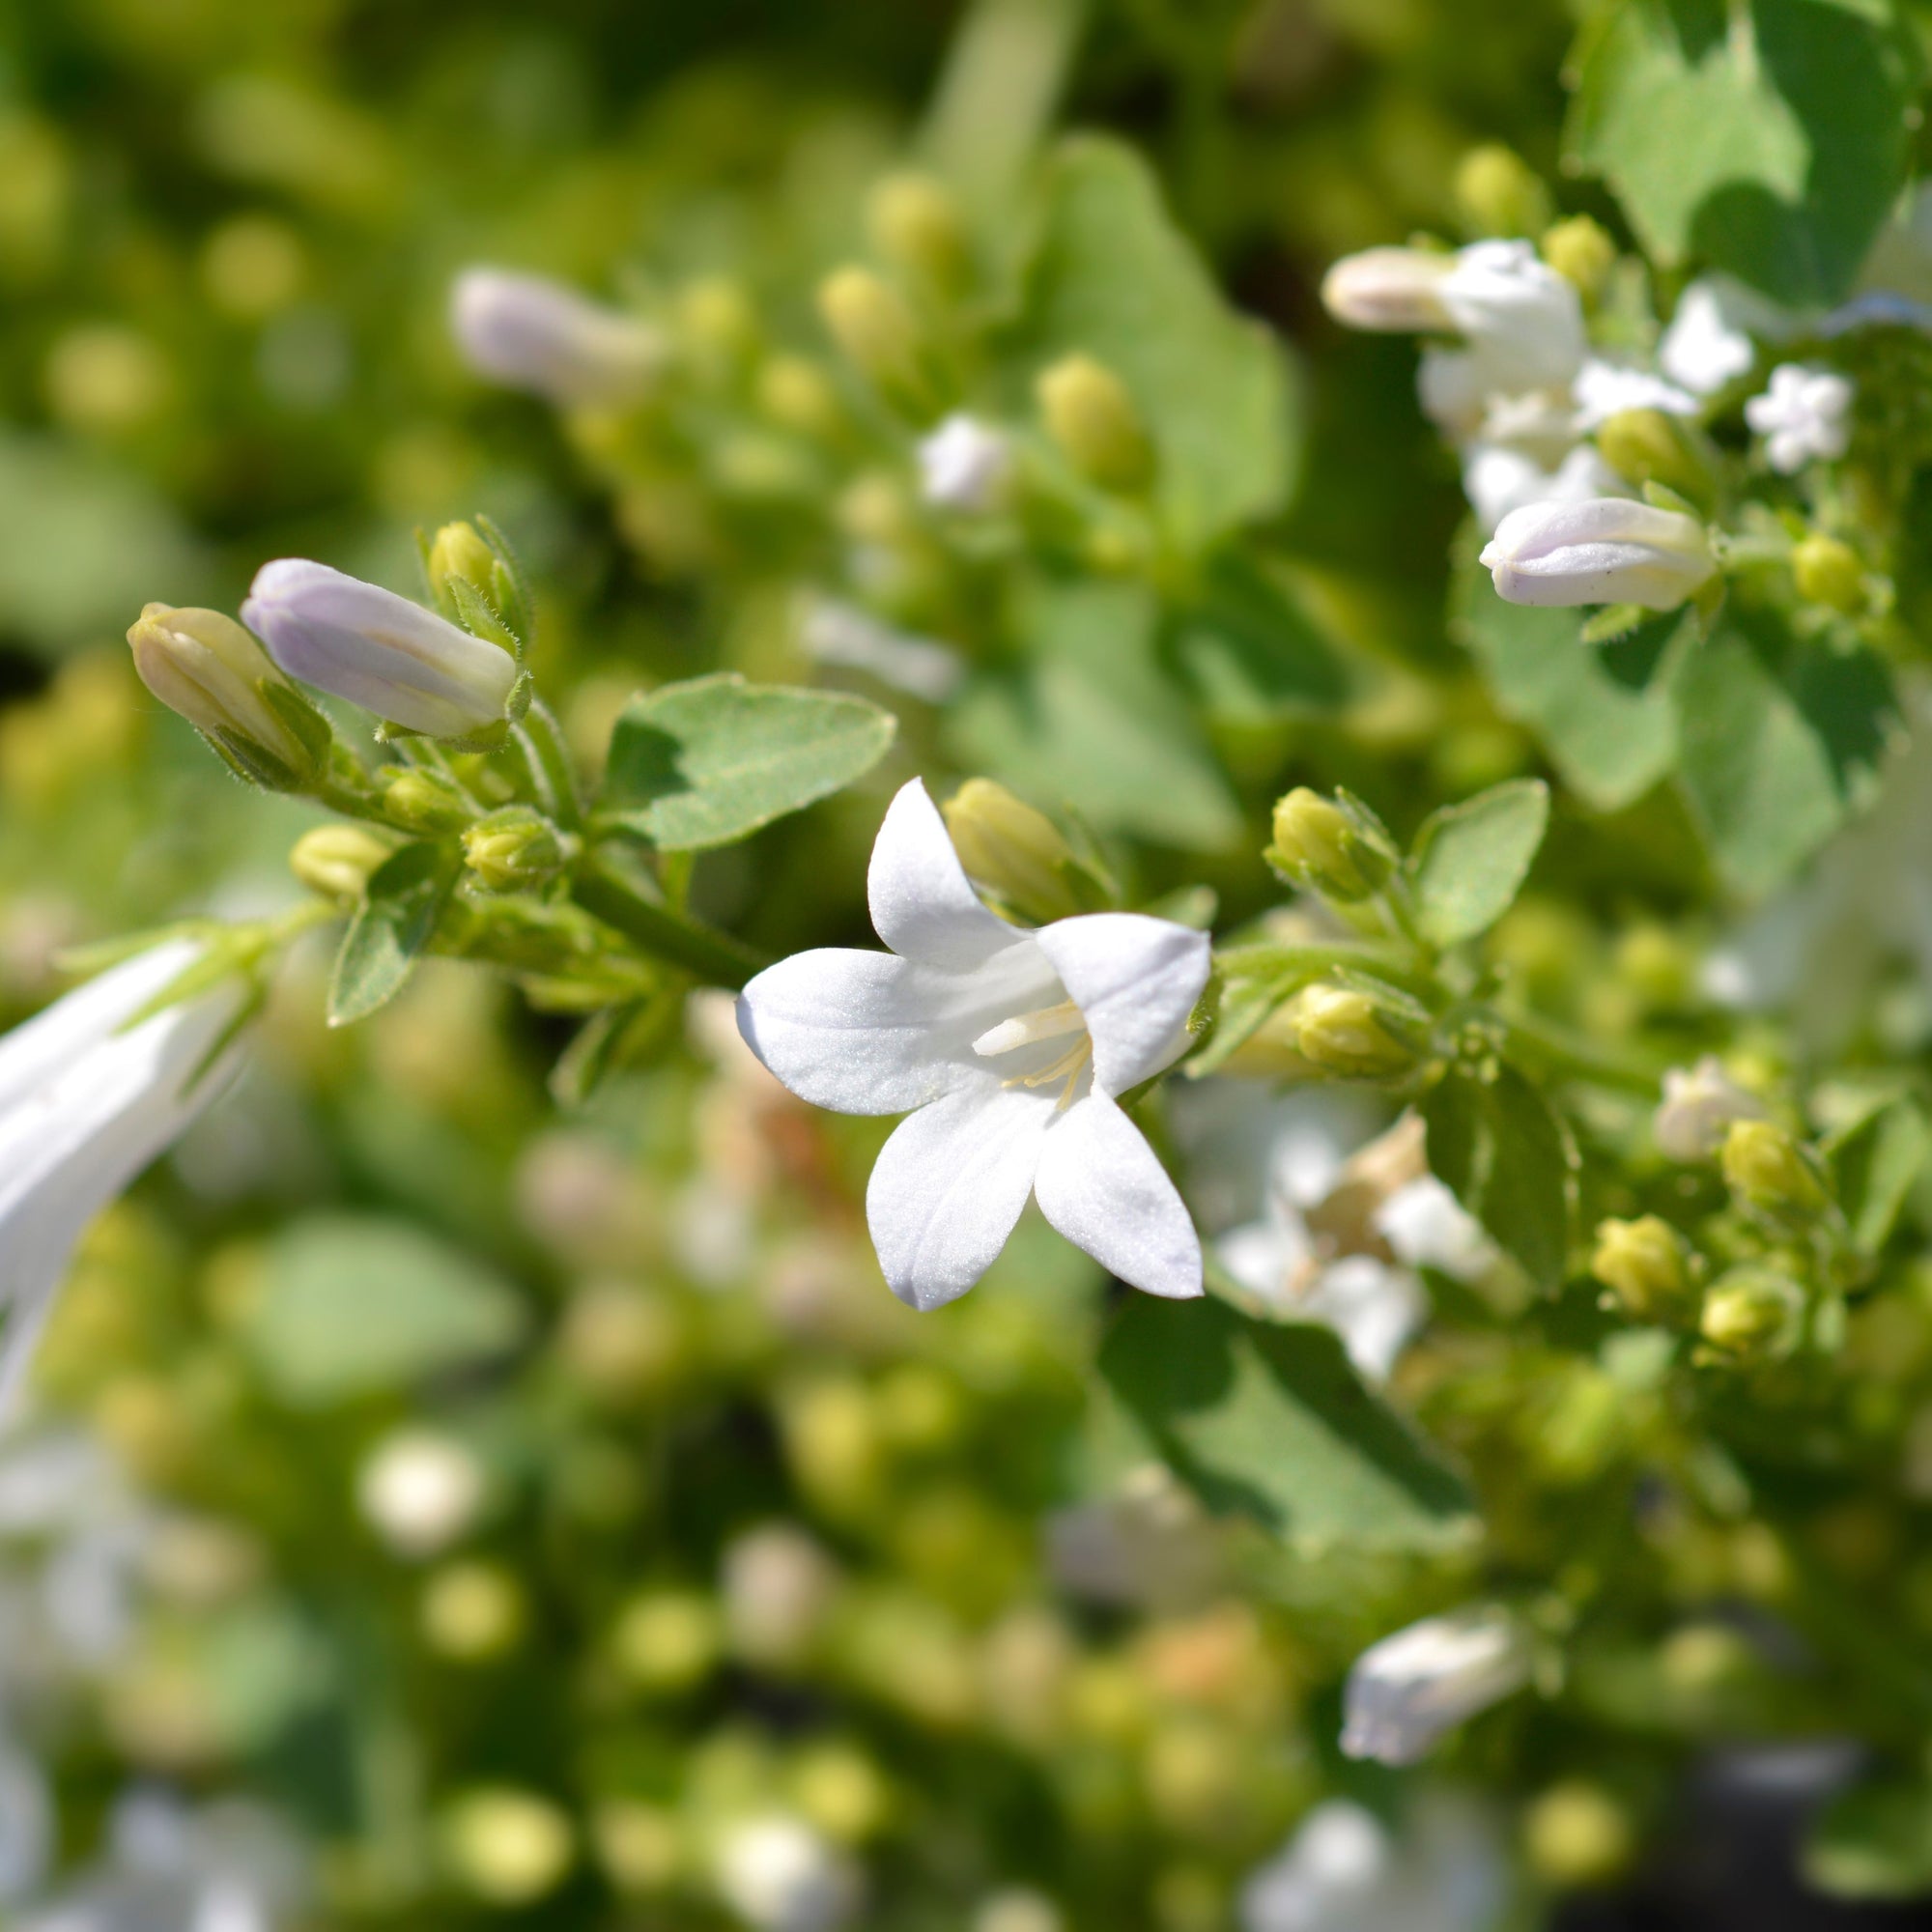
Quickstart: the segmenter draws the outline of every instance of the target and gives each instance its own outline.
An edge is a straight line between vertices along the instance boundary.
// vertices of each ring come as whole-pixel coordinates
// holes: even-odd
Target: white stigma
[[[1087,1022],[1077,1006],[1070,1000],[1049,1007],[1033,1010],[1004,1021],[978,1037],[973,1043],[973,1051],[981,1057],[998,1057],[1041,1040],[1085,1031]]]

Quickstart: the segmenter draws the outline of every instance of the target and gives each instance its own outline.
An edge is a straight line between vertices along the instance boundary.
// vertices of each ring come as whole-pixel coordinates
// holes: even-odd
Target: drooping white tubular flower
[[[998,507],[1012,469],[1012,451],[1008,437],[967,412],[953,412],[917,445],[923,497],[930,506],[980,516]]]
[[[1373,1646],[1357,1659],[1347,1679],[1341,1749],[1348,1755],[1399,1766],[1420,1761],[1445,1733],[1518,1690],[1527,1681],[1531,1659],[1523,1631],[1506,1612],[1486,1605],[1416,1622]]]
[[[1536,504],[1571,503],[1628,493],[1629,486],[1591,444],[1583,443],[1571,450],[1554,469],[1546,469],[1529,453],[1513,445],[1484,441],[1471,444],[1464,458],[1463,479],[1465,496],[1485,532],[1492,532],[1510,512]]]
[[[895,1294],[918,1309],[937,1308],[968,1291],[997,1257],[1031,1194],[1051,1225],[1125,1282],[1155,1293],[1184,1297],[1202,1293],[1200,1242],[1176,1188],[1117,1097],[1168,1066],[1186,1046],[1186,1022],[1208,976],[1207,936],[1163,920],[1116,912],[1073,917],[1033,931],[1005,923],[976,896],[923,782],[914,779],[894,798],[875,842],[868,880],[872,922],[890,952],[829,949],[797,954],[753,978],[739,1000],[739,1025],[748,1043],[777,1077],[810,1103],[857,1114],[910,1113],[884,1146],[867,1187],[867,1218],[883,1270]]]
[[[451,328],[464,358],[476,373],[503,385],[531,392],[564,407],[613,406],[636,400],[664,363],[664,347],[657,333],[644,323],[590,301],[568,287],[542,276],[476,267],[460,274],[451,290]]]
[[[1665,378],[1699,397],[1712,395],[1750,370],[1755,358],[1755,346],[1735,313],[1738,304],[1727,286],[1710,278],[1700,278],[1688,285],[1679,298],[1673,317],[1658,345],[1658,362]]]
[[[257,573],[242,611],[242,621],[263,640],[274,661],[287,674],[412,731],[439,738],[465,737],[501,720],[518,675],[514,658],[497,644],[462,631],[438,614],[399,595],[312,560],[286,558],[266,563]]]
[[[125,1032],[126,1025],[197,960],[198,943],[183,938],[142,952],[82,985],[0,1040],[0,1403],[18,1382],[77,1240],[89,1222],[186,1128],[233,1071],[233,1055],[208,1065],[239,1013],[244,994],[240,982],[227,982],[168,1008]]]
[[[1675,610],[1713,577],[1718,567],[1703,526],[1692,517],[1624,498],[1597,498],[1577,503],[1532,505],[1506,515],[1479,559],[1492,574],[1497,593],[1511,603],[1548,607],[1627,603],[1657,611]]]
[[[1758,1097],[1733,1080],[1716,1055],[1705,1055],[1690,1068],[1669,1068],[1662,1076],[1663,1098],[1653,1118],[1653,1133],[1660,1151],[1669,1159],[1687,1164],[1715,1157],[1733,1122],[1741,1119],[1766,1119],[1768,1109]]]
[[[1766,391],[1745,403],[1745,415],[1750,430],[1766,439],[1766,457],[1772,468],[1782,474],[1793,474],[1813,460],[1833,461],[1843,455],[1849,443],[1854,387],[1849,380],[1832,370],[1787,362],[1773,369]]]

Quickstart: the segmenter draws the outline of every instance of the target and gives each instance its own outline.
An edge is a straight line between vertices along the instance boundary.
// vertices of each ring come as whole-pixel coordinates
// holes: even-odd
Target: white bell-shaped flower
[[[1849,380],[1832,370],[1786,362],[1773,369],[1766,391],[1747,402],[1744,414],[1750,429],[1765,440],[1765,455],[1772,468],[1782,474],[1793,474],[1813,460],[1833,461],[1844,455],[1850,440],[1854,387]]]
[[[143,952],[82,985],[0,1040],[0,1306],[6,1313],[0,1339],[0,1401],[16,1385],[75,1245],[86,1225],[187,1127],[223,1083],[233,1062],[218,1052],[242,1007],[243,988],[233,980],[169,1007],[132,1027],[128,1024],[195,962],[199,946],[184,938]]]
[[[788,1088],[815,1105],[854,1114],[910,1113],[882,1149],[867,1190],[867,1218],[886,1279],[902,1300],[924,1310],[967,1293],[998,1255],[1032,1194],[1052,1226],[1125,1282],[1157,1294],[1188,1297],[1203,1290],[1199,1239],[1174,1184],[1117,1097],[1168,1066],[1186,1046],[1186,1022],[1207,982],[1210,952],[1207,936],[1167,921],[1121,912],[1073,917],[1034,931],[1005,923],[976,896],[923,784],[915,779],[895,797],[876,840],[868,878],[872,923],[890,952],[827,948],[795,955],[753,979],[738,1005],[741,1032],[761,1060]]]

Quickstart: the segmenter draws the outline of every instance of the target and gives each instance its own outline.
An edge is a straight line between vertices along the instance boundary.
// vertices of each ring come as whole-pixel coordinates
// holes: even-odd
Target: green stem
[[[511,731],[523,754],[544,810],[565,830],[580,830],[583,820],[575,769],[556,719],[539,697],[532,699],[524,718]]]
[[[1264,944],[1232,948],[1216,954],[1216,964],[1227,977],[1252,980],[1264,979],[1312,980],[1337,971],[1350,970],[1370,974],[1412,995],[1426,1006],[1439,1009],[1445,996],[1434,975],[1401,962],[1385,952],[1365,946],[1303,946]]]
[[[694,973],[707,982],[735,989],[771,961],[758,952],[649,897],[607,861],[592,852],[579,865],[572,891],[578,904],[652,954]]]

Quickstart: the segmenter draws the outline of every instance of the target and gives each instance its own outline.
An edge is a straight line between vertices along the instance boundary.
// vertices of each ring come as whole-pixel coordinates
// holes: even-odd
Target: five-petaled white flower
[[[1772,370],[1766,391],[1747,402],[1744,414],[1751,430],[1766,439],[1766,457],[1772,468],[1782,474],[1793,474],[1813,460],[1833,461],[1844,455],[1850,439],[1853,385],[1846,378],[1831,370],[1786,362]]]
[[[89,1222],[187,1126],[224,1081],[207,1063],[235,1022],[243,993],[232,980],[128,1025],[196,960],[198,945],[185,939],[167,942],[116,965],[0,1039],[0,1306],[5,1312],[4,1339],[0,1339],[0,1401],[16,1385],[54,1298],[72,1248]]]
[[[795,955],[753,978],[739,1001],[742,1035],[779,1080],[810,1103],[859,1115],[911,1112],[883,1148],[867,1188],[867,1221],[893,1292],[917,1309],[937,1308],[970,1290],[1000,1252],[1031,1194],[1051,1225],[1125,1282],[1157,1294],[1187,1297],[1203,1292],[1199,1237],[1173,1183],[1118,1097],[1171,1065],[1186,1045],[1186,1022],[1208,978],[1208,937],[1160,919],[1120,912],[1079,916],[1032,931],[1003,923],[975,895],[923,784],[914,779],[893,800],[875,842],[867,884],[872,921],[889,952],[826,948]]]

